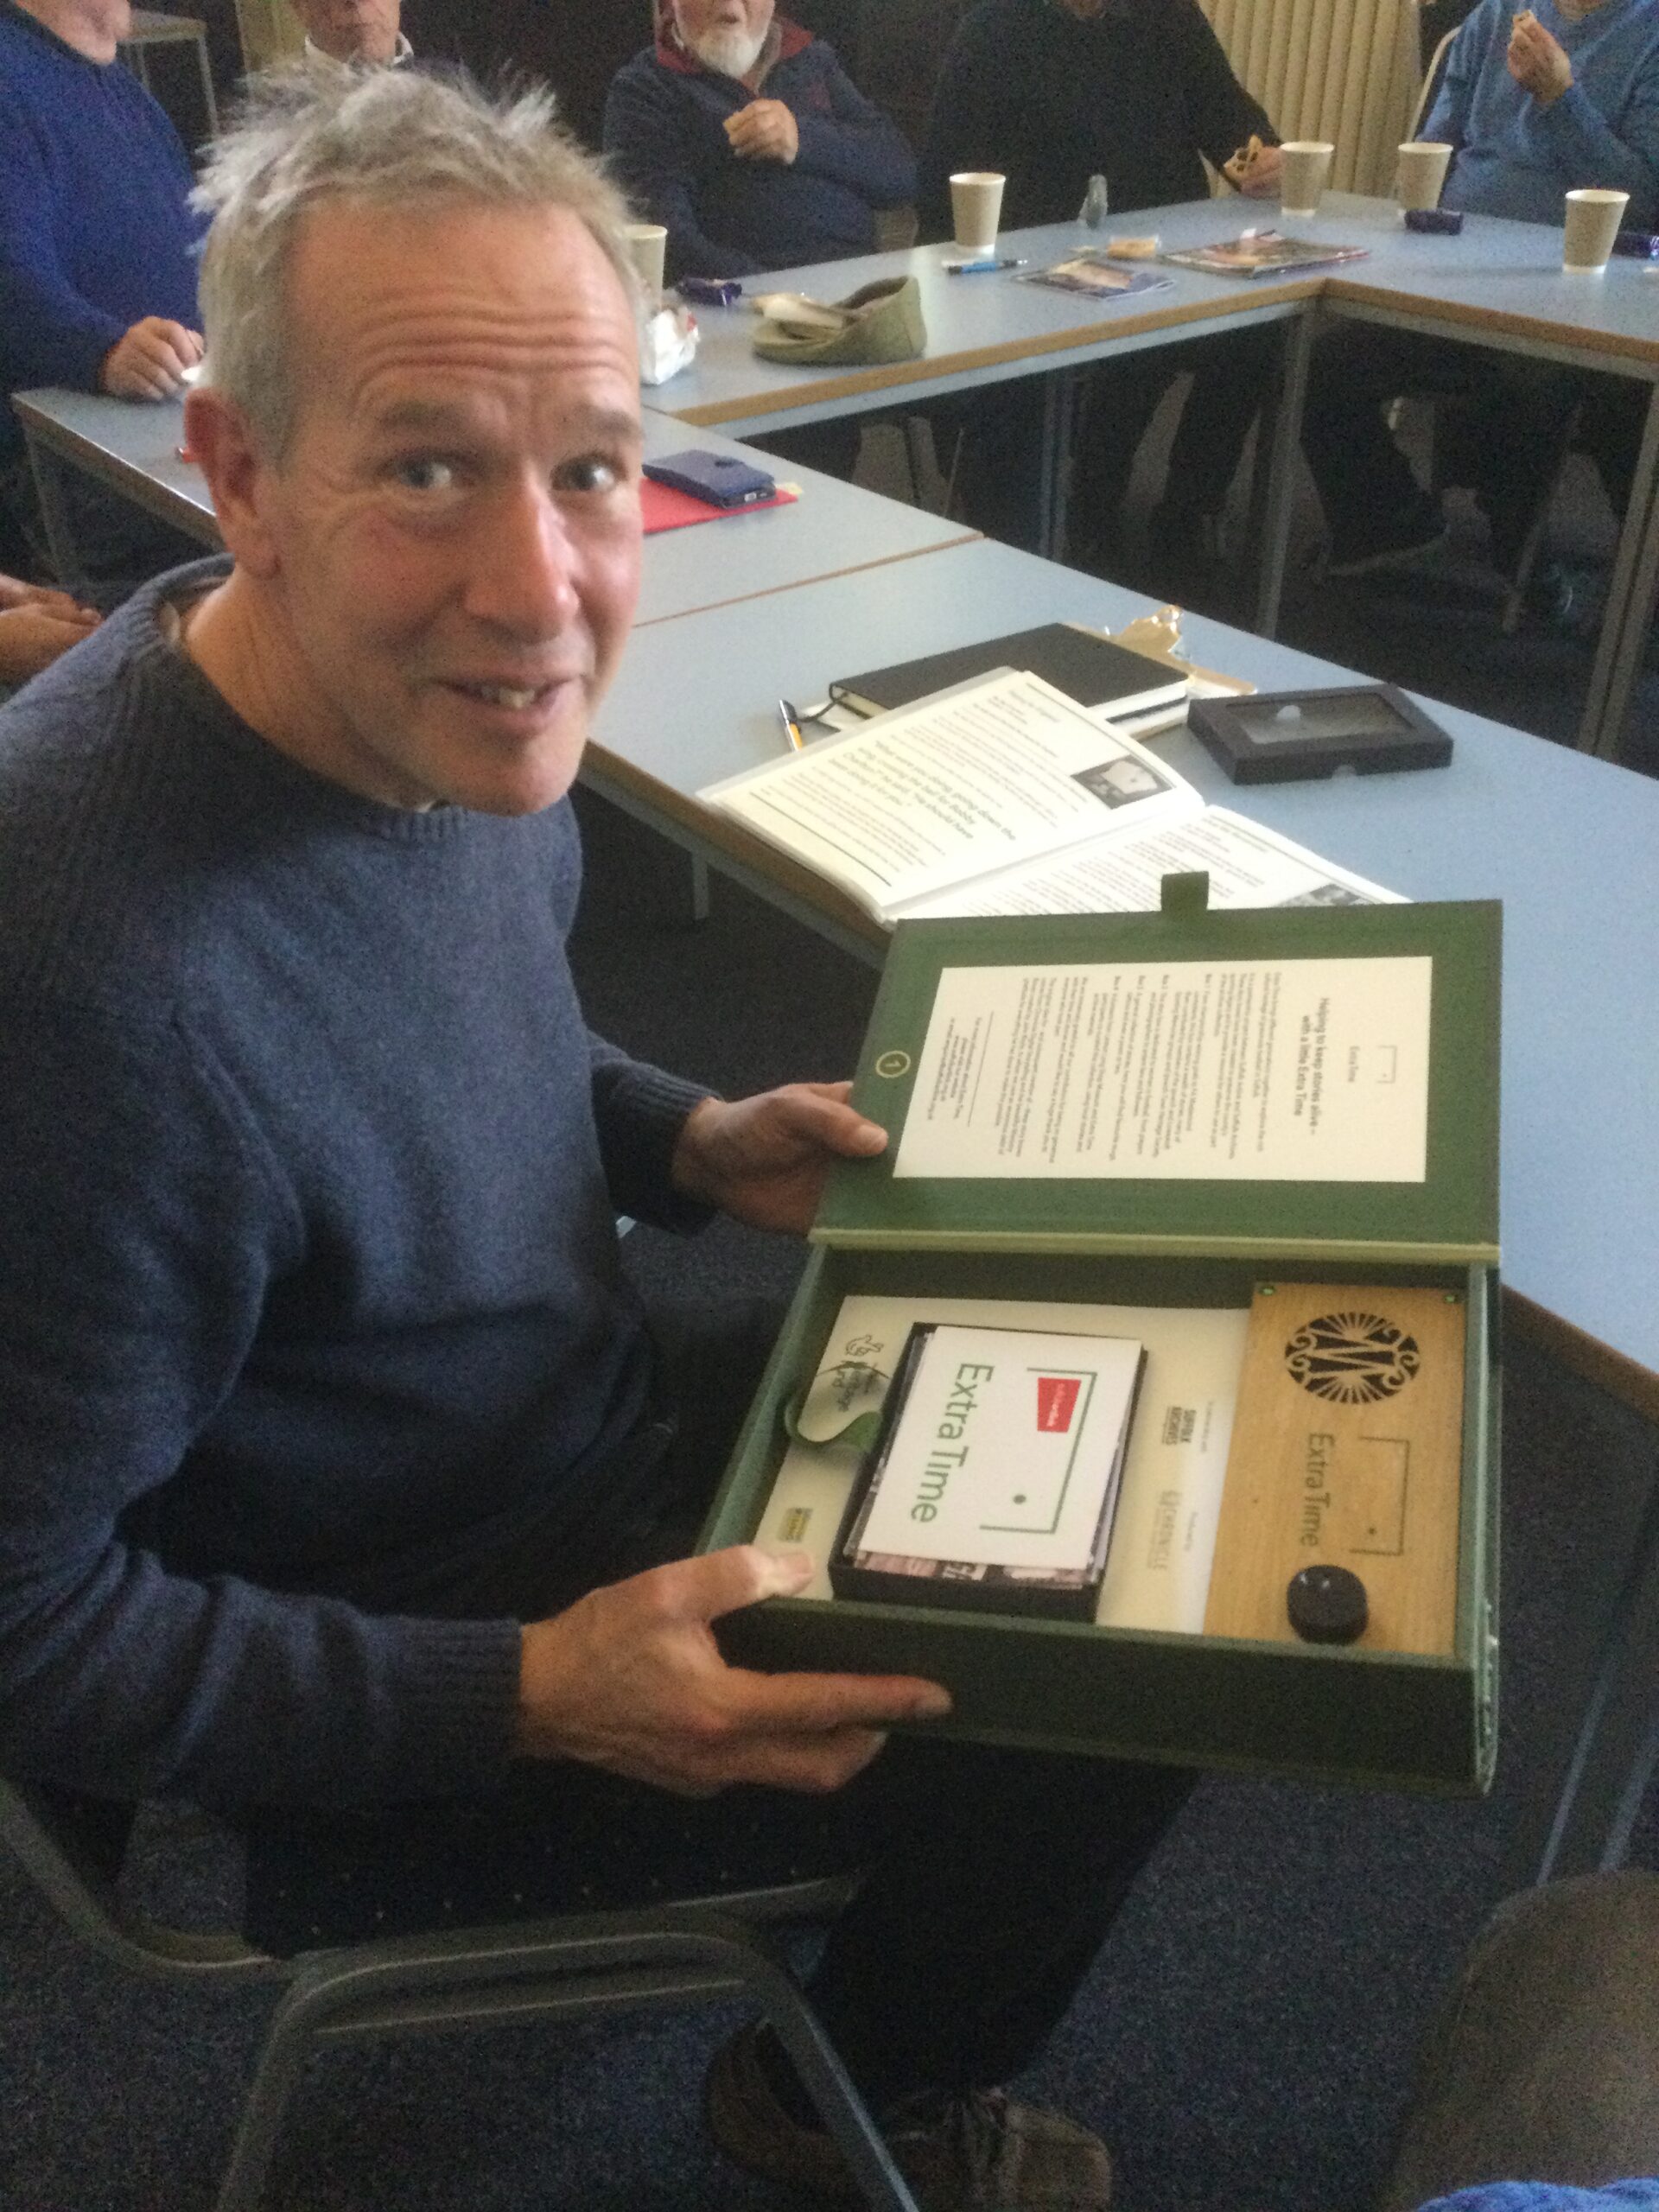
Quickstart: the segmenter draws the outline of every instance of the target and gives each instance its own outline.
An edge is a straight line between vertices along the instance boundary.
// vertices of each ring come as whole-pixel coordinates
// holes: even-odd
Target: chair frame
[[[822,1916],[846,1900],[847,1883],[826,1879],[641,1910],[569,1916],[330,1947],[278,1958],[248,1945],[237,1935],[177,1929],[130,1910],[118,1894],[119,1857],[78,1835],[67,1808],[37,1788],[0,1779],[0,1836],[72,1932],[124,1969],[170,1980],[263,1982],[281,1987],[216,2202],[216,2212],[256,2212],[288,2102],[312,2049],[354,2039],[742,1998],[754,2003],[785,2047],[872,2212],[917,2212],[916,2203],[804,1992],[768,1939],[771,1924]]]

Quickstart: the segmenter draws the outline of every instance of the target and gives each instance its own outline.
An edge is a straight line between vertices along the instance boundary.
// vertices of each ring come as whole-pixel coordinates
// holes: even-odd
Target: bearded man
[[[655,42],[618,72],[607,103],[602,140],[615,172],[640,214],[667,227],[666,276],[733,276],[868,252],[875,246],[875,213],[911,200],[916,177],[914,156],[899,129],[854,86],[830,47],[775,11],[773,0],[658,0]]]

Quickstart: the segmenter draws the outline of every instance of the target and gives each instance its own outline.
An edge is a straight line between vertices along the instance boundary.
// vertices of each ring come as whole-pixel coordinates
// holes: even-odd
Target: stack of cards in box
[[[830,1583],[839,1597],[1028,1612],[1070,1619],[1092,1619],[1098,1600],[1130,1426],[1146,1354],[1139,1341],[1076,1334],[920,1323],[911,1331],[884,1406],[881,1427],[850,1500],[830,1564]]]

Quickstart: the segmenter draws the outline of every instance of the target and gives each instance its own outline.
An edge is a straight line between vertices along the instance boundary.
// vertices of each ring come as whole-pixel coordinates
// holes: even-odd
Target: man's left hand
[[[704,1099],[694,1109],[681,1129],[673,1158],[673,1180],[677,1190],[754,1226],[804,1234],[816,1215],[828,1170],[836,1157],[869,1158],[886,1148],[887,1133],[849,1107],[850,1084],[796,1084],[734,1103]]]
[[[787,166],[794,162],[798,151],[798,131],[795,116],[786,104],[777,99],[758,99],[726,119],[723,125],[734,152],[741,158],[775,160]]]
[[[1506,56],[1510,74],[1541,105],[1548,105],[1570,88],[1573,80],[1570,60],[1563,48],[1529,10],[1516,16]]]
[[[1279,193],[1283,163],[1281,148],[1274,146],[1263,146],[1238,181],[1238,188],[1243,195],[1255,199],[1275,198]]]

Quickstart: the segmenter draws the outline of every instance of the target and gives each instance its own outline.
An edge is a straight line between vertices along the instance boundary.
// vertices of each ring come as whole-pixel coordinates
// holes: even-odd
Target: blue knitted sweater
[[[671,283],[683,275],[739,276],[869,252],[875,244],[874,210],[905,203],[915,190],[915,160],[901,132],[852,85],[830,47],[779,17],[780,52],[756,95],[732,79],[703,68],[665,38],[626,64],[613,81],[605,111],[602,143],[639,213],[667,227],[666,275]],[[785,103],[796,118],[800,145],[793,163],[737,156],[726,137],[723,122],[758,97]]]
[[[467,1789],[501,1770],[516,1713],[519,1635],[512,1619],[444,1618],[459,1578],[514,1552],[524,1521],[551,1512],[553,1547],[525,1603],[545,1611],[561,1553],[604,1515],[588,1474],[637,1423],[650,1374],[641,1315],[620,1273],[613,1209],[676,1226],[702,1217],[671,1192],[673,1141],[699,1090],[615,1052],[585,1029],[565,955],[581,862],[569,803],[525,819],[380,806],[305,772],[242,723],[163,632],[157,607],[221,571],[207,563],[152,584],[0,712],[0,1767],[118,1795],[180,1789],[215,1802],[373,1803]]]
[[[1543,106],[1512,79],[1505,60],[1514,17],[1510,0],[1479,0],[1450,49],[1445,80],[1421,135],[1458,149],[1442,199],[1447,207],[1560,226],[1565,190],[1583,187],[1623,189],[1631,194],[1626,221],[1647,228],[1659,219],[1659,0],[1608,0],[1580,20],[1568,19],[1548,0],[1534,0],[1534,14],[1570,57],[1574,82],[1566,93]]]
[[[95,390],[103,358],[133,323],[152,314],[197,327],[196,251],[201,225],[187,204],[194,180],[185,150],[165,113],[120,61],[100,65],[86,58],[9,0],[0,0],[0,388],[7,393],[48,384]],[[10,406],[0,407],[0,461],[17,450],[22,435]]]

